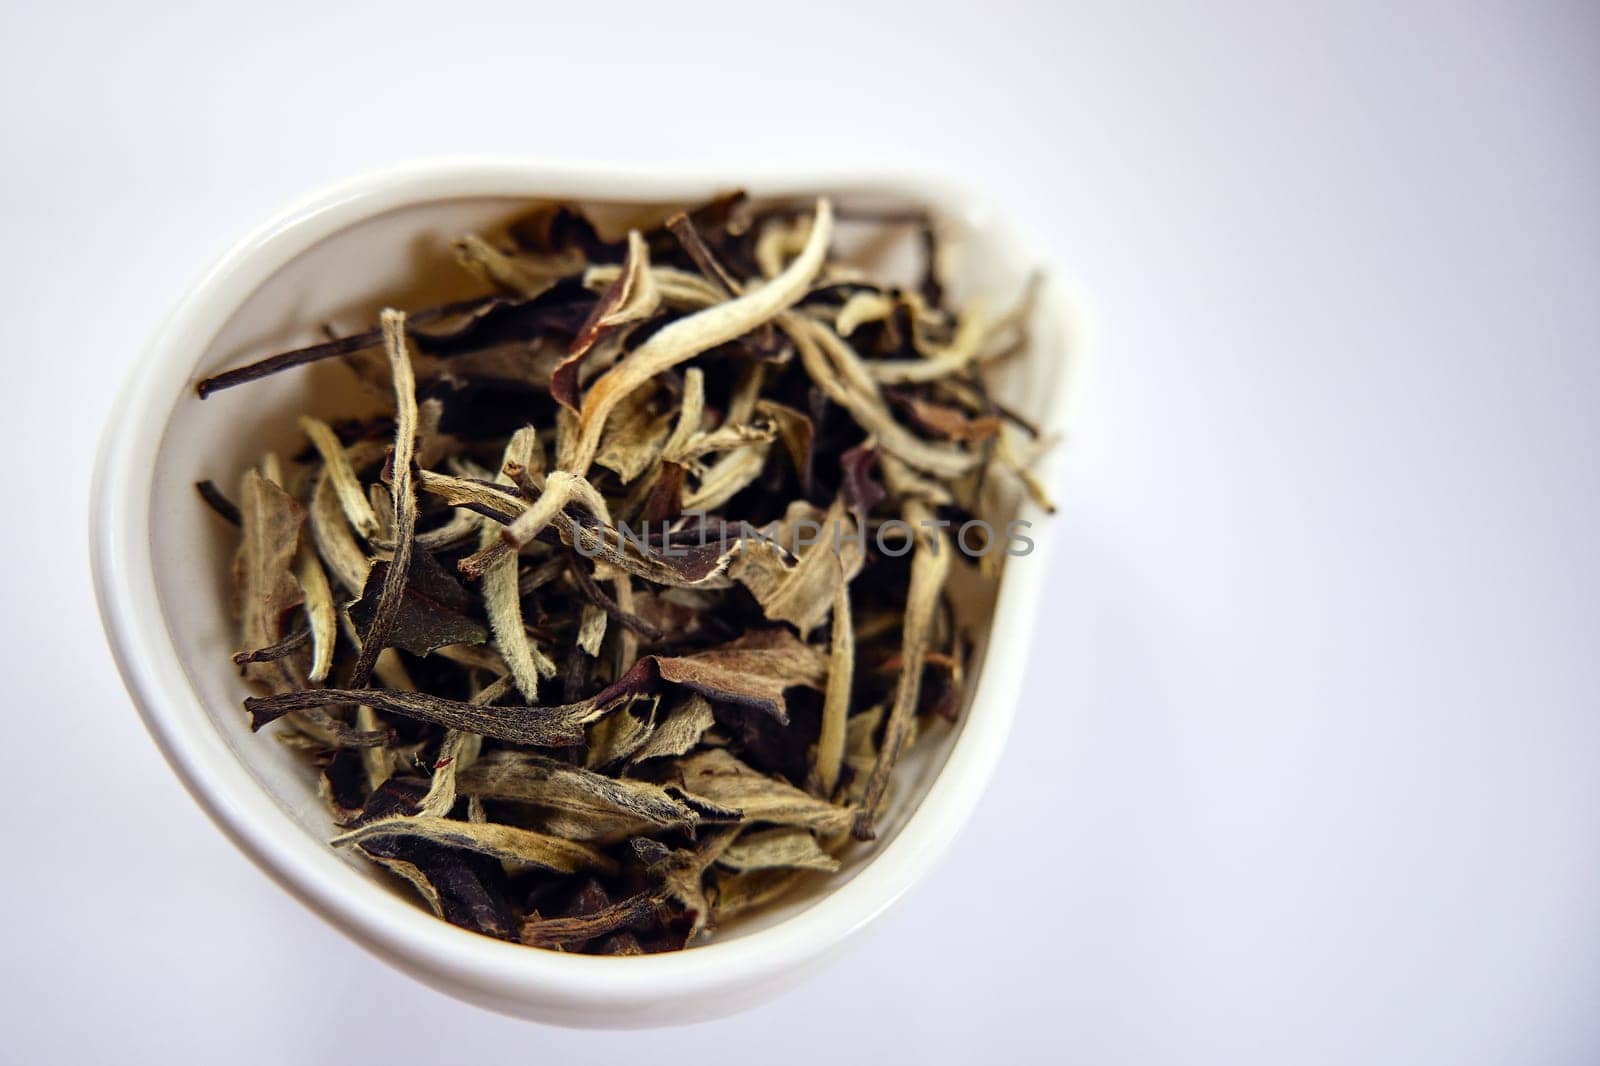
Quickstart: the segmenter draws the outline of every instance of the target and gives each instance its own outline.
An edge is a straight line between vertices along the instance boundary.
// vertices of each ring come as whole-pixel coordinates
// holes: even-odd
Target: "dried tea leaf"
[[[732,843],[740,831],[736,826],[707,833],[692,850],[675,850],[652,869],[661,876],[664,894],[678,903],[692,917],[685,943],[697,936],[708,927],[712,909],[704,890],[705,873]]]
[[[579,630],[576,642],[577,646],[591,657],[598,656],[605,631],[607,616],[603,609],[593,604],[585,604],[581,609]]]
[[[197,395],[203,399],[218,391],[261,379],[286,370],[324,360],[352,355],[381,343],[381,329],[373,330],[279,354],[202,380],[196,384]],[[424,310],[411,317],[414,324],[449,320],[452,316],[468,315],[494,301],[481,298],[474,299]]]
[[[979,456],[957,449],[923,441],[900,425],[887,410],[873,380],[856,352],[825,324],[811,320],[800,320],[791,332],[804,365],[814,381],[837,403],[846,409],[864,430],[877,438],[881,448],[915,468],[945,479],[957,478],[971,471],[980,461]]]
[[[789,406],[767,399],[757,401],[756,409],[758,414],[774,423],[789,455],[804,492],[810,496],[813,489],[813,455],[815,428],[809,416]]]
[[[735,296],[742,294],[743,287],[716,258],[687,212],[678,212],[669,218],[665,225],[673,234],[704,276],[728,295]]]
[[[648,470],[658,460],[672,428],[675,417],[673,411],[657,412],[654,408],[654,398],[648,390],[642,389],[635,392],[621,402],[607,423],[595,461],[599,465],[615,472],[624,484],[632,482]]]
[[[578,503],[589,510],[602,522],[609,525],[609,510],[603,498],[588,480],[580,475],[564,471],[554,471],[546,477],[533,504],[520,510],[514,519],[500,531],[499,539],[462,562],[459,567],[462,573],[475,578],[508,552],[515,552],[534,540],[545,528],[558,518],[570,502]]]
[[[480,537],[485,527],[478,516],[469,511],[454,511],[445,523],[432,529],[415,534],[415,548],[431,553],[436,553],[460,547],[472,540]]]
[[[841,491],[844,499],[859,522],[865,524],[867,517],[877,505],[885,499],[886,493],[882,485],[874,479],[872,472],[879,459],[878,450],[872,443],[866,443],[841,454],[840,465],[842,478]]]
[[[673,707],[656,725],[642,745],[632,755],[632,762],[637,763],[652,759],[686,754],[699,744],[702,737],[716,722],[710,702],[699,693],[692,693]]]
[[[799,300],[821,267],[832,233],[832,211],[830,202],[819,199],[807,244],[792,264],[769,282],[732,299],[676,321],[663,328],[589,387],[581,408],[573,454],[562,459],[561,468],[581,473],[587,470],[593,460],[606,419],[623,397],[656,375],[700,353],[752,330]]]
[[[592,517],[582,518],[566,511],[547,508],[554,511],[548,522],[559,530],[565,542],[583,554],[656,584],[685,587],[716,584],[751,531],[744,527],[723,526],[717,539],[658,548],[642,545]],[[422,470],[417,487],[455,504],[507,523],[532,510],[523,499],[493,486]],[[457,568],[469,577],[511,549],[503,531],[501,543],[464,560]],[[559,483],[559,471],[550,476]]]
[[[422,815],[383,818],[363,824],[329,842],[336,847],[393,837],[411,838],[488,855],[505,862],[525,863],[564,873],[585,869],[615,870],[615,863],[591,847],[512,826],[484,823],[480,824]]]
[[[481,736],[452,729],[447,731],[433,765],[433,775],[428,792],[420,803],[418,814],[443,817],[454,807],[457,796],[457,779],[461,769],[475,759],[482,742]]]
[[[203,501],[222,519],[236,527],[241,525],[242,517],[239,507],[228,499],[221,489],[209,478],[196,483],[196,488]]]
[[[718,865],[737,872],[782,868],[816,870],[832,873],[840,868],[839,860],[822,850],[810,830],[791,827],[780,827],[745,833],[717,859]]]
[[[543,294],[562,276],[581,266],[581,259],[551,262],[509,254],[476,235],[467,235],[456,242],[457,259],[462,265],[486,281],[508,292],[530,298]]]
[[[878,290],[863,290],[852,294],[840,309],[835,319],[835,328],[841,337],[849,337],[863,324],[885,320],[893,315],[897,306],[893,299]]]
[[[343,445],[331,427],[319,419],[304,415],[299,418],[299,424],[323,460],[323,476],[328,479],[352,527],[363,537],[370,541],[376,537],[379,527],[378,520],[371,507],[364,488],[351,465]]]
[[[509,554],[492,563],[485,569],[481,584],[484,602],[497,647],[503,656],[520,692],[530,702],[538,699],[538,668],[533,647],[523,623],[517,557]],[[502,465],[515,464],[526,468],[532,465],[538,444],[536,431],[531,427],[524,427],[513,434],[504,451]],[[487,547],[499,538],[499,526],[489,519],[482,519],[481,547]],[[512,480],[501,471],[499,480],[510,486]]]
[[[759,710],[781,722],[788,721],[783,692],[794,687],[823,688],[827,674],[827,658],[819,651],[801,642],[785,629],[754,630],[718,648],[686,656],[668,657],[650,656],[640,661],[640,666],[651,664],[661,679],[713,699]]]
[[[739,810],[746,822],[793,826],[828,833],[837,833],[852,826],[853,810],[827,803],[781,780],[758,773],[725,750],[709,749],[678,760],[676,768],[686,794],[700,798],[720,807]]]
[[[504,874],[495,860],[417,838],[394,836],[370,839],[358,846],[363,854],[411,883],[436,914],[457,926],[499,939],[514,940],[516,920],[503,891]]]
[[[320,557],[336,580],[350,593],[359,594],[365,586],[372,562],[353,537],[329,476],[324,472],[319,473],[313,490],[309,519],[314,544]]]
[[[304,601],[304,593],[293,572],[305,510],[297,501],[253,469],[245,473],[241,486],[241,543],[234,562],[234,577],[238,595],[240,623],[240,651],[249,652],[271,646],[282,637],[284,616]],[[246,678],[272,686],[282,676],[272,664],[254,663],[244,666]]]
[[[906,519],[913,529],[920,530],[912,563],[911,578],[903,626],[900,676],[880,750],[861,805],[861,815],[852,830],[858,839],[871,839],[875,832],[874,822],[881,809],[890,774],[904,744],[918,704],[924,660],[927,654],[935,612],[949,572],[954,550],[943,530],[931,525],[931,514],[915,499],[907,504]]]
[[[393,552],[370,624],[363,636],[362,648],[352,673],[351,686],[359,689],[367,684],[378,654],[388,643],[400,612],[410,565],[417,503],[412,487],[412,460],[417,419],[415,388],[405,332],[405,315],[388,308],[380,316],[385,346],[393,376],[397,409],[395,445],[391,463],[391,487],[394,517]]]
[[[390,643],[415,655],[425,656],[444,646],[482,644],[489,634],[483,625],[466,614],[471,600],[464,587],[426,552],[413,554],[409,578],[403,582],[400,600],[394,611],[389,636]],[[380,606],[383,590],[387,587],[390,562],[377,562],[372,566],[361,598],[348,609],[353,620],[370,631]]]
[[[934,381],[965,369],[977,356],[988,339],[995,322],[982,305],[974,303],[960,319],[956,334],[950,344],[929,352],[925,358],[875,361],[870,368],[870,373],[879,383],[892,384]]]
[[[520,925],[519,936],[525,945],[548,948],[567,946],[629,928],[656,916],[662,897],[653,893],[641,893],[582,916],[547,918],[532,915]]]
[[[628,251],[618,276],[608,285],[575,338],[567,356],[553,373],[550,384],[551,392],[558,402],[575,413],[579,411],[578,374],[580,364],[606,332],[650,318],[659,306],[661,298],[650,268],[648,248],[638,230],[631,230],[627,238]]]
[[[626,693],[606,691],[598,697],[566,705],[545,707],[505,705],[490,708],[415,692],[328,688],[279,693],[265,697],[252,697],[245,701],[246,710],[252,715],[252,728],[256,730],[287,713],[326,706],[367,704],[376,710],[515,743],[538,747],[560,747],[583,742],[585,725],[626,698]]]
[[[806,870],[770,869],[744,873],[724,874],[717,877],[712,908],[714,922],[722,923],[740,914],[769,905],[784,896],[805,878]]]
[[[274,662],[292,654],[310,643],[311,633],[308,627],[295,630],[274,644],[256,651],[235,653],[232,658],[235,664],[242,666],[248,663]]]
[[[314,552],[303,543],[297,553],[296,572],[299,583],[304,593],[308,627],[313,648],[312,663],[307,679],[315,684],[326,680],[332,666],[338,628],[337,613],[328,579]]]
[[[580,814],[597,813],[623,816],[635,820],[640,828],[689,828],[698,820],[694,812],[657,785],[623,778],[616,778],[574,767],[528,752],[498,752],[482,758],[458,777],[458,788],[468,793],[491,799],[513,800]]]
[[[822,795],[831,797],[835,792],[844,756],[853,680],[855,644],[847,578],[841,569],[835,580],[834,601],[832,617],[833,626],[829,672],[826,688],[815,765],[818,789]]]
[[[861,571],[865,555],[863,540],[840,499],[824,514],[802,500],[792,503],[774,541],[753,543],[730,567],[729,574],[751,591],[768,619],[793,623],[804,637],[827,620],[835,601],[834,592],[841,569],[847,582]],[[790,564],[777,545],[794,545],[800,552],[799,559]]]
[[[763,275],[769,278],[777,276],[784,268],[784,261],[790,257],[801,253],[805,246],[806,234],[804,220],[797,217],[775,222],[765,227],[758,238],[754,254]]]
[[[1002,422],[998,416],[970,417],[958,408],[912,396],[899,399],[901,403],[911,415],[918,425],[947,439],[970,443],[988,440],[1000,433]]]

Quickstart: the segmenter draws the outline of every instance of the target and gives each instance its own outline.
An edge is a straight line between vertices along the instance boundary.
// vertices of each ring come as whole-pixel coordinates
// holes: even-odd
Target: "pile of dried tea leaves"
[[[255,729],[267,725],[314,764],[340,834],[333,840],[404,878],[443,919],[487,935],[554,949],[625,955],[682,948],[727,919],[839,868],[841,854],[874,836],[898,760],[923,729],[957,715],[972,642],[946,597],[955,570],[992,582],[1005,552],[972,531],[1009,482],[1039,494],[1025,466],[1042,445],[1030,424],[991,398],[982,371],[1024,348],[1028,293],[1007,310],[945,307],[931,225],[921,216],[853,216],[848,224],[915,228],[927,253],[920,284],[887,285],[832,255],[838,221],[829,202],[758,206],[737,193],[609,236],[574,207],[543,206],[492,236],[460,239],[457,257],[489,294],[412,314],[387,309],[374,329],[261,361],[199,383],[200,396],[318,360],[339,359],[385,402],[388,414],[330,423],[303,416],[304,450],[293,456],[265,455],[230,495],[207,481],[201,495],[240,530],[234,569],[242,672],[263,693],[245,701]]]

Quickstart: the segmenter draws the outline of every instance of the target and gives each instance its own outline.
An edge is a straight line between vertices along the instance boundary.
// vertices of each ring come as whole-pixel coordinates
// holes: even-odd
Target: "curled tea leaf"
[[[313,648],[312,665],[307,677],[310,682],[320,683],[326,680],[331,669],[337,636],[337,613],[327,576],[315,555],[306,545],[302,545],[297,556],[296,571],[299,583],[304,593],[308,627]]]
[[[492,563],[485,569],[481,585],[484,602],[495,641],[522,695],[530,701],[538,699],[538,666],[523,622],[516,556],[508,554]],[[531,427],[524,427],[513,434],[505,449],[502,463],[530,466],[537,446],[537,434]],[[486,548],[499,538],[499,526],[489,519],[483,519],[480,546]],[[510,478],[501,473],[504,483],[510,485]]]
[[[323,475],[327,478],[351,525],[363,537],[372,541],[377,535],[380,525],[367,497],[366,493],[348,459],[344,447],[330,426],[321,420],[308,416],[300,416],[299,425],[323,459]]]
[[[859,818],[852,829],[858,839],[871,839],[875,832],[874,821],[879,814],[891,772],[906,741],[920,696],[923,665],[927,654],[934,614],[949,571],[954,550],[944,532],[931,524],[931,514],[916,500],[907,504],[907,520],[914,528],[923,530],[913,556],[910,585],[903,626],[900,676],[878,757],[867,784]]]
[[[415,387],[405,333],[405,315],[390,308],[381,314],[384,342],[393,376],[397,410],[395,444],[391,464],[391,487],[394,517],[394,548],[370,625],[363,637],[362,649],[352,672],[352,687],[362,687],[367,684],[378,654],[387,644],[401,608],[411,556],[417,502],[412,487],[411,459],[414,447],[417,418]]]
[[[562,461],[563,468],[580,473],[589,469],[606,419],[622,398],[652,377],[701,352],[731,340],[758,326],[797,301],[820,269],[832,234],[832,211],[830,202],[819,199],[807,243],[799,255],[780,275],[743,295],[667,325],[593,384],[585,396],[579,418],[574,453]]]
[[[601,337],[611,330],[649,318],[660,305],[661,297],[650,268],[648,247],[636,229],[628,234],[627,254],[617,278],[610,283],[579,330],[566,357],[554,371],[551,381],[551,392],[558,402],[576,414],[580,408],[577,381],[579,365]]]
[[[385,818],[366,823],[330,841],[336,847],[390,837],[413,838],[449,847],[462,848],[509,862],[526,863],[564,873],[585,869],[615,870],[615,863],[593,848],[517,827],[487,823],[479,824],[423,815]]]
[[[611,777],[565,764],[527,752],[500,752],[480,760],[458,778],[458,786],[468,793],[487,798],[518,801],[579,814],[595,812],[623,816],[637,821],[641,828],[689,828],[698,820],[694,812],[659,786],[642,781]]]
[[[854,671],[855,644],[847,578],[841,569],[835,581],[830,662],[815,763],[818,788],[823,796],[832,796],[836,788],[843,761]]]

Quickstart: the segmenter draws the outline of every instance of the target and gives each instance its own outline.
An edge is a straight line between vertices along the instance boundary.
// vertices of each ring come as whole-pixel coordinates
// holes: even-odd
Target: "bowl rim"
[[[860,168],[705,167],[572,164],[508,158],[440,158],[391,165],[326,188],[294,203],[239,241],[192,286],[148,342],[121,386],[101,438],[91,489],[90,541],[92,573],[101,619],[120,674],[145,726],[184,786],[228,838],[281,887],[364,948],[447,990],[508,1011],[529,1000],[583,1009],[732,993],[817,963],[884,913],[947,852],[995,770],[1012,721],[1042,581],[1001,580],[992,632],[1014,629],[1010,640],[992,640],[966,721],[924,796],[901,829],[849,880],[782,921],[735,938],[682,951],[621,959],[542,951],[462,931],[365,879],[297,825],[256,782],[216,730],[186,676],[160,603],[149,536],[155,463],[175,399],[191,386],[196,364],[218,331],[258,286],[308,249],[351,225],[395,209],[438,200],[497,196],[632,201],[686,199],[746,183],[764,194],[836,188],[901,196],[1005,226],[983,199],[951,182]],[[1059,432],[1079,375],[1086,326],[1055,265],[1011,228],[1006,238],[1048,269],[1069,343],[1068,364],[1057,376],[1048,428]],[[1048,558],[1053,526],[1036,522],[1031,533],[1041,560]],[[1042,472],[1047,481],[1057,480],[1054,455]]]

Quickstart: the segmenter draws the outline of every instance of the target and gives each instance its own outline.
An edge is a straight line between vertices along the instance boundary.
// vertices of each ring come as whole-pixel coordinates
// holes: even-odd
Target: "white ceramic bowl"
[[[208,372],[310,341],[329,320],[353,329],[389,301],[403,307],[461,293],[413,288],[419,266],[441,257],[450,237],[503,217],[531,198],[619,204],[693,201],[739,186],[759,197],[829,193],[840,206],[928,206],[951,237],[950,277],[957,292],[1015,293],[1042,261],[990,208],[966,193],[927,183],[848,173],[714,173],[563,166],[511,161],[439,161],[393,168],[335,187],[295,206],[239,243],[187,295],[133,365],[102,441],[94,483],[93,566],[102,616],[122,676],[151,733],[186,786],[224,832],[279,884],[362,946],[427,984],[481,1006],[540,1021],[578,1026],[635,1027],[706,1019],[763,1001],[820,967],[933,867],[967,819],[996,764],[1013,715],[1051,534],[1041,516],[1023,507],[1037,545],[1034,555],[1010,561],[993,607],[993,626],[960,725],[917,746],[897,773],[896,793],[879,840],[834,877],[693,950],[649,957],[603,958],[528,949],[459,930],[433,916],[377,870],[326,845],[332,829],[310,773],[282,744],[248,731],[240,702],[247,693],[229,660],[234,635],[223,595],[231,538],[197,500],[193,484],[209,476],[228,486],[265,446],[289,444],[296,409],[336,410],[343,401],[337,368],[295,371],[199,401],[192,384]],[[1068,380],[1081,343],[1072,301],[1050,270],[1033,324],[1033,351],[1004,365],[1000,393],[1052,431],[1062,429]]]

